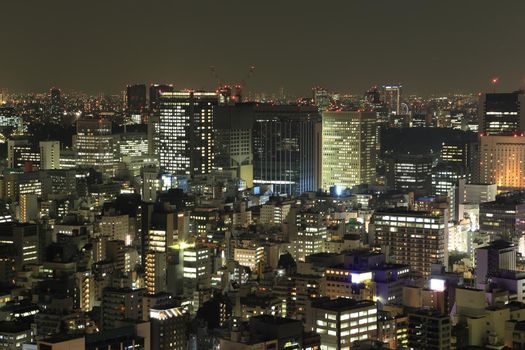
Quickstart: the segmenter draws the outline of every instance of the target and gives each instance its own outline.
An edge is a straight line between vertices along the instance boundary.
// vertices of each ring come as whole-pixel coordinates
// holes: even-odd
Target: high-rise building
[[[39,145],[40,147],[40,169],[43,170],[56,169],[60,169],[60,141],[40,141]]]
[[[188,350],[188,324],[190,317],[188,310],[182,307],[173,305],[166,305],[164,306],[156,306],[149,309],[149,320],[151,324],[151,350]]]
[[[374,183],[376,179],[376,167],[377,117],[374,112],[322,112],[322,144],[321,148],[322,168],[322,188],[328,190],[333,186],[341,188],[351,188],[357,185]]]
[[[311,311],[310,318],[307,319],[305,328],[317,332],[321,337],[321,349],[334,349],[339,350],[351,348],[353,342],[360,340],[377,340],[377,308],[375,302],[366,300],[360,301],[344,298],[339,298],[331,300],[323,298],[311,303]]]
[[[146,90],[146,84],[139,84],[135,85],[127,85],[126,96],[127,109],[128,113],[141,113],[145,110],[147,105],[146,102],[147,97]]]
[[[427,349],[446,350],[451,349],[451,337],[452,323],[449,315],[443,315],[435,311],[421,310],[414,313],[410,313],[408,317],[408,347],[411,349]]]
[[[376,244],[380,246],[390,262],[400,264],[408,265],[412,271],[419,273],[428,278],[431,272],[432,264],[439,263],[448,266],[448,249],[447,245],[448,235],[448,221],[445,214],[437,213],[421,212],[397,210],[393,210],[379,210],[374,213],[372,221]]]
[[[246,103],[247,104],[223,105],[219,106],[214,117],[215,147],[215,167],[220,170],[227,169],[232,169],[236,171],[237,177],[247,182],[247,188],[253,187],[253,162],[252,139],[253,118],[252,113],[255,105]]]
[[[383,95],[382,99],[389,113],[399,115],[401,106],[401,92],[402,86],[398,85],[386,85],[382,87],[382,95]]]
[[[480,138],[480,182],[485,183],[495,183],[498,187],[498,191],[511,191],[525,188],[525,162],[522,160],[525,159],[525,136],[482,136]]]
[[[403,155],[394,155],[387,160],[387,176],[387,184],[394,190],[405,192],[414,192],[415,196],[421,196],[430,194],[431,190],[431,179],[433,160],[433,156],[421,155],[415,155],[405,154]]]
[[[481,95],[478,111],[479,117],[479,131],[482,135],[493,136],[500,136],[518,134],[525,130],[525,94],[522,90],[511,93],[487,93]]]
[[[158,112],[159,105],[161,92],[162,93],[168,92],[172,92],[175,90],[174,89],[173,85],[169,84],[151,84],[149,88],[149,108],[152,113],[154,113]]]
[[[76,160],[77,166],[88,167],[92,167],[104,173],[113,175],[115,171],[114,140],[112,133],[112,127],[110,121],[103,119],[79,119],[77,122],[77,130],[76,135],[73,135],[73,146],[76,151]]]
[[[61,116],[63,108],[62,104],[61,91],[60,89],[56,88],[51,88],[50,91],[50,121],[54,123],[59,123],[61,120]]]
[[[306,191],[314,191],[318,189],[319,176],[317,170],[319,166],[320,118],[316,108],[310,106],[288,105],[258,105],[253,108],[253,158],[254,184],[265,185],[271,185],[275,193],[291,194],[297,195]]]
[[[214,134],[213,129],[214,109],[218,104],[217,92],[181,91],[161,93],[159,105],[159,114],[157,120],[152,120],[154,149],[159,158],[161,168],[173,174],[184,175],[207,174],[212,170],[214,159],[213,153],[214,145]]]

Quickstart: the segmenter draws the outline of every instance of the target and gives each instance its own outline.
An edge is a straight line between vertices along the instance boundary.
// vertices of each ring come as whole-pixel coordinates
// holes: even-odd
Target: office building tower
[[[38,225],[34,224],[4,222],[6,223],[0,223],[0,240],[3,245],[9,246],[15,257],[12,269],[16,272],[22,271],[24,266],[32,264],[38,264],[40,260],[40,236]]]
[[[339,298],[331,300],[323,298],[312,302],[310,307],[312,312],[307,320],[305,328],[317,332],[321,337],[321,348],[341,350],[346,349],[350,349],[355,341],[362,340],[377,340],[377,308],[375,302],[366,300],[360,301],[344,298]]]
[[[516,271],[517,251],[517,246],[504,240],[495,240],[486,245],[476,249],[476,267],[475,271],[477,288],[482,288],[490,282],[490,278],[499,276],[501,271]]]
[[[379,210],[374,213],[371,222],[376,243],[386,255],[389,262],[408,265],[412,271],[419,273],[426,277],[430,276],[432,264],[439,263],[448,266],[448,249],[447,245],[448,235],[448,221],[445,214],[439,213],[420,212],[397,210]]]
[[[423,196],[431,193],[431,181],[432,167],[434,158],[432,156],[422,155],[395,155],[389,158],[386,163],[387,181],[387,185],[394,190],[404,192],[414,192],[415,196]]]
[[[139,114],[143,112],[146,108],[147,104],[146,103],[146,84],[138,84],[136,85],[128,85],[126,92],[126,99],[127,109],[128,113],[132,113],[133,114],[137,113]]]
[[[216,114],[214,118],[215,145],[215,167],[220,170],[225,170],[230,169],[235,170],[237,177],[245,181],[248,188],[253,187],[253,159],[252,140],[253,114],[254,104],[236,104],[234,105],[221,105],[216,110]]]
[[[383,102],[387,109],[389,114],[394,114],[399,115],[401,106],[401,92],[402,86],[398,85],[386,85],[382,87],[382,98]]]
[[[480,136],[480,183],[495,183],[498,187],[498,191],[511,191],[525,188],[525,162],[522,160],[525,159],[525,136]]]
[[[272,187],[274,193],[290,194],[297,195],[306,191],[318,190],[319,177],[317,170],[319,166],[320,119],[317,109],[309,106],[289,105],[259,105],[254,107],[253,143],[253,161],[254,185],[267,185]]]
[[[73,146],[76,152],[76,162],[77,166],[86,167],[92,167],[106,174],[113,175],[115,172],[114,142],[114,138],[112,134],[112,126],[110,121],[103,119],[79,119],[77,122],[77,128],[76,135],[73,136]]]
[[[151,84],[149,88],[149,108],[151,113],[154,114],[158,111],[160,103],[160,99],[161,93],[169,92],[173,92],[175,90],[174,89],[173,85],[169,84]]]
[[[525,231],[525,193],[521,191],[503,193],[497,196],[495,201],[482,203],[479,206],[479,218],[480,232],[489,234],[492,239],[500,238],[504,238],[516,243],[520,241],[524,235]],[[519,251],[523,251],[522,246]]]
[[[60,141],[40,141],[39,145],[40,147],[40,169],[43,170],[56,169],[60,169]]]
[[[442,145],[440,153],[440,162],[445,163],[455,164],[459,164],[465,166],[467,159],[467,146],[463,144],[445,143],[445,141]]]
[[[525,130],[525,95],[523,91],[517,91],[512,93],[486,93],[481,95],[478,109],[479,119],[479,131],[482,136],[501,136],[519,134]]]
[[[376,179],[376,154],[377,132],[377,115],[373,112],[322,112],[322,144],[321,148],[322,168],[322,188],[328,190],[333,186],[340,188],[351,188],[357,185],[374,183]]]
[[[440,314],[439,312],[426,310],[423,310],[412,313],[410,313],[408,317],[408,347],[411,349],[427,349],[446,350],[451,349],[451,336],[452,324],[450,316]]]
[[[182,307],[168,304],[163,306],[155,306],[149,309],[149,319],[151,326],[151,350],[188,350],[188,325],[190,317],[188,310]]]
[[[207,174],[212,170],[214,159],[213,153],[214,143],[213,121],[215,108],[218,102],[217,94],[213,92],[185,91],[161,93],[158,118],[151,121],[153,128],[153,140],[155,153],[158,154],[161,168],[170,173],[178,175],[186,175]]]

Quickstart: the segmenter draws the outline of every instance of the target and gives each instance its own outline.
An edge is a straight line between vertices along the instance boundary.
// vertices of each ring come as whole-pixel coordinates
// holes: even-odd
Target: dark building
[[[480,214],[479,216],[480,232],[490,234],[492,239],[500,237],[505,238],[517,243],[519,239],[525,232],[525,191],[515,191],[501,194],[497,196],[495,201],[482,203],[480,205]]]
[[[33,224],[11,223],[0,223],[0,240],[4,245],[8,245],[14,253],[15,259],[13,266],[14,272],[22,271],[23,266],[30,264],[38,264],[40,260],[40,243],[39,230],[38,226]]]
[[[51,89],[50,90],[50,121],[56,123],[60,122],[61,118],[60,118],[63,110],[61,94],[61,90],[57,88],[53,88]]]
[[[431,176],[434,157],[430,155],[416,155],[407,154],[403,155],[395,155],[389,158],[386,163],[387,179],[387,185],[396,191],[407,192],[414,192],[415,196],[423,196],[431,193]]]
[[[297,105],[278,105],[246,103],[226,106],[220,106],[217,110],[214,126],[217,137],[215,144],[216,153],[215,160],[216,167],[224,169],[236,169],[241,178],[248,178],[249,167],[253,164],[253,185],[271,186],[274,193],[279,193],[297,195],[306,191],[316,191],[320,185],[320,155],[321,119],[316,107]]]
[[[136,85],[128,85],[127,88],[126,95],[127,109],[128,113],[139,113],[143,112],[146,108],[146,84],[138,84]]]
[[[166,305],[164,306],[156,306],[150,309],[149,314],[149,318],[151,325],[151,350],[162,350],[166,349],[173,350],[184,350],[188,349],[188,325],[190,317],[189,312],[184,308],[173,305]]]
[[[173,92],[173,85],[161,84],[152,84],[149,88],[149,107],[150,111],[154,112],[158,110],[160,101],[160,94],[164,92]]]
[[[238,177],[250,182],[249,187],[253,184],[253,161],[252,140],[253,112],[254,104],[244,103],[246,104],[225,105],[219,106],[216,110],[216,114],[214,120],[215,141],[214,145],[215,167],[219,169],[232,169],[236,171]]]
[[[485,284],[490,283],[490,278],[500,276],[501,272],[506,271],[516,271],[517,252],[517,248],[515,245],[504,240],[495,240],[489,244],[476,249],[476,269],[475,271],[477,287],[483,288]]]
[[[253,143],[254,184],[267,185],[273,185],[273,193],[279,193],[295,195],[308,191],[316,191],[319,187],[320,176],[317,171],[320,167],[320,116],[315,107],[309,106],[287,105],[259,105],[254,108]]]
[[[518,132],[522,132],[525,128],[525,96],[523,90],[510,93],[490,93],[482,94],[480,98],[480,103],[478,111],[479,115],[479,132],[491,136],[498,136],[511,135]]]
[[[451,329],[452,325],[449,315],[443,315],[434,311],[422,310],[417,312],[409,314],[408,321],[408,347],[412,349],[428,349],[445,350],[451,348]]]

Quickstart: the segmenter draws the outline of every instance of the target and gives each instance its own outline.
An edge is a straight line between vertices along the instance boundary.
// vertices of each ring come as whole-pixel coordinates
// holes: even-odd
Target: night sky
[[[177,88],[210,88],[215,86],[209,66],[214,65],[222,79],[229,82],[238,82],[245,76],[251,63],[256,66],[256,73],[248,82],[248,90],[276,92],[282,87],[291,95],[308,95],[312,86],[321,85],[331,90],[360,93],[373,84],[402,83],[408,92],[424,94],[451,92],[475,92],[488,89],[491,76],[500,76],[499,91],[523,87],[525,78],[525,1],[521,0],[440,0],[366,0],[314,1],[186,0],[116,0],[82,1],[58,0],[42,1],[2,0],[0,6],[0,87],[19,92],[47,90],[51,86],[94,93],[118,93],[129,82],[170,82]]]

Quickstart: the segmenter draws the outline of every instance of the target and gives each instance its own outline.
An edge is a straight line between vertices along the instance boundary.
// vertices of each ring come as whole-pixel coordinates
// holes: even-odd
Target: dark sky
[[[43,91],[54,85],[66,90],[74,89],[89,92],[118,92],[129,82],[171,82],[178,88],[209,88],[215,85],[208,66],[214,65],[222,79],[233,82],[242,80],[251,64],[256,65],[256,74],[248,81],[248,89],[258,91],[278,91],[281,87],[293,94],[308,94],[313,85],[322,85],[331,90],[360,93],[373,84],[402,83],[407,91],[424,94],[448,92],[473,92],[488,89],[488,82],[492,76],[500,76],[500,90],[522,88],[525,76],[525,1],[521,0],[302,0],[201,0],[78,0],[2,0],[0,4],[0,87],[15,91]]]

